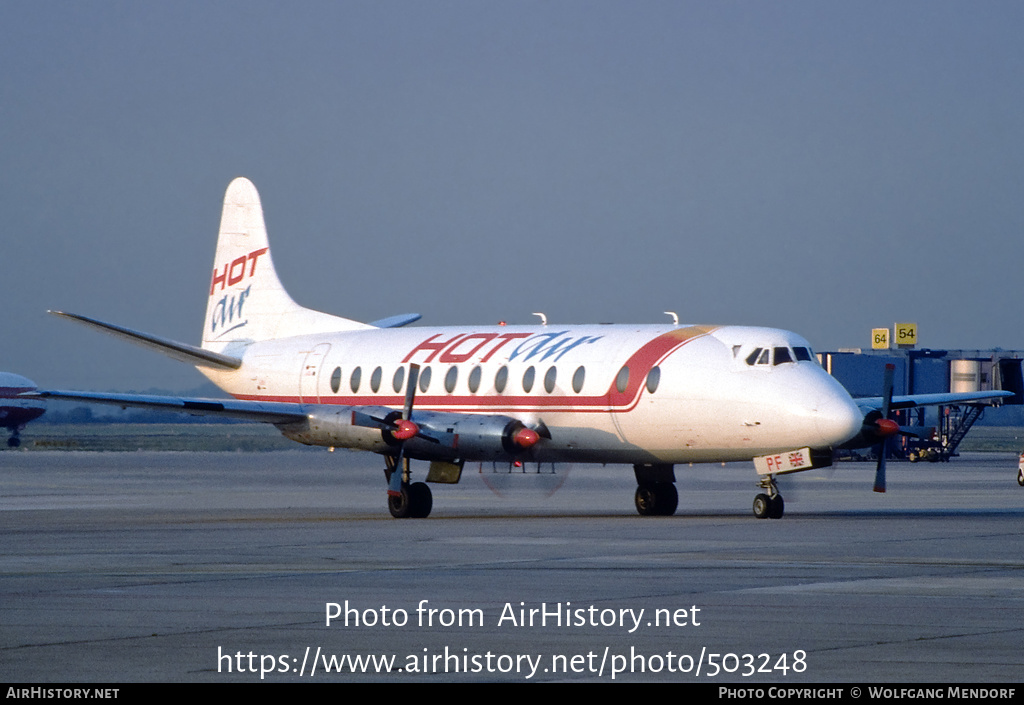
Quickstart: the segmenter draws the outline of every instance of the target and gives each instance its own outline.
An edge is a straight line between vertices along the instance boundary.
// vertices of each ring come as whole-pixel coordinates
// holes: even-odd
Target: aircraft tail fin
[[[373,326],[305,308],[294,302],[282,285],[274,268],[259,195],[254,185],[247,179],[240,177],[233,180],[226,191],[202,338],[202,349],[222,352],[232,343],[246,343],[302,334],[367,329]]]

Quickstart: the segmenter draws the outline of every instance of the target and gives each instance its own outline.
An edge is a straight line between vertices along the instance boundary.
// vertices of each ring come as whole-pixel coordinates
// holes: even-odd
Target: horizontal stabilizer
[[[117,406],[181,412],[199,416],[216,416],[258,422],[277,424],[286,424],[307,421],[307,414],[299,404],[276,402],[262,402],[228,399],[198,398],[146,395],[50,390],[42,390],[21,395],[26,397],[54,399],[95,403]]]
[[[155,350],[175,359],[197,366],[230,369],[238,369],[242,363],[241,359],[171,340],[136,331],[76,314],[50,310],[49,313],[83,324],[124,340]]]
[[[396,315],[370,322],[369,325],[379,328],[395,328],[404,326],[419,320],[422,316],[417,313],[408,313]]]

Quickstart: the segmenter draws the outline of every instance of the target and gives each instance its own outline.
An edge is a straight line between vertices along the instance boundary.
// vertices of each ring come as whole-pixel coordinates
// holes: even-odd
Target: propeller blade
[[[394,430],[398,426],[391,421],[360,411],[354,410],[352,413],[352,425],[357,426],[380,429],[381,430]]]
[[[893,394],[895,365],[889,362],[885,367],[883,382],[883,405],[881,411],[881,417],[888,420]]]
[[[889,418],[893,394],[895,365],[889,362],[885,367],[883,381],[883,403],[881,411],[881,417],[877,423],[879,433],[883,435],[883,439],[878,448],[878,458],[873,491],[881,493],[886,492],[886,460],[888,445],[888,438],[899,433],[899,427],[897,423]]]
[[[400,441],[394,470],[389,481],[388,496],[401,496],[403,477],[405,469],[403,465],[405,441],[413,437],[420,436],[419,428],[411,419],[419,373],[419,365],[412,362],[410,366],[401,421],[395,424],[396,430],[391,434]]]
[[[409,421],[411,418],[420,368],[418,364],[412,363],[410,366],[402,418]]]
[[[878,449],[878,459],[874,484],[873,489],[874,492],[883,493],[886,491],[886,468],[887,440],[883,440]]]
[[[387,493],[390,496],[398,497],[401,496],[402,481],[404,472],[403,461],[404,442],[399,447],[395,467],[390,478]]]

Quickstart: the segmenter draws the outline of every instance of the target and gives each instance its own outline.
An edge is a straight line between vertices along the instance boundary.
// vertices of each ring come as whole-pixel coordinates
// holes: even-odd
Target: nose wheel
[[[768,492],[766,493],[759,493],[755,498],[753,502],[753,512],[756,518],[761,519],[769,518],[772,519],[778,519],[782,517],[784,513],[784,502],[773,477],[770,475],[761,480],[760,486]]]

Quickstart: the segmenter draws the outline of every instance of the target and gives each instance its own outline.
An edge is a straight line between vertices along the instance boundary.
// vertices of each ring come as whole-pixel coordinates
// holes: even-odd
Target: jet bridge
[[[820,362],[855,397],[880,396],[882,388],[883,373],[886,363],[895,365],[894,395],[1001,390],[1012,391],[1014,396],[994,402],[925,407],[897,412],[897,420],[901,427],[900,439],[888,445],[890,459],[944,461],[956,455],[958,447],[973,425],[985,415],[1003,417],[996,420],[1000,425],[1015,426],[1024,423],[1024,374],[1022,370],[1024,351],[992,349],[961,350],[899,349],[883,350],[842,349],[818,354]]]

